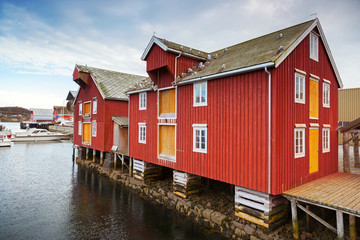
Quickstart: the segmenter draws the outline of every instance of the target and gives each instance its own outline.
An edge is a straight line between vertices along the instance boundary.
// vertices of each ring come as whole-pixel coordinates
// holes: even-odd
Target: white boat
[[[6,129],[7,128],[3,125],[0,125],[0,135],[2,135],[0,136],[5,135],[9,138],[10,138],[12,134],[11,131],[12,130]]]
[[[69,136],[61,133],[53,132],[49,132],[49,131],[45,129],[40,129],[32,128],[25,132],[20,132],[14,133],[13,137],[11,139],[12,142],[22,142],[41,141],[53,141],[60,140],[63,138],[67,138],[65,137]]]
[[[0,147],[11,147],[11,140],[5,135],[0,135]]]

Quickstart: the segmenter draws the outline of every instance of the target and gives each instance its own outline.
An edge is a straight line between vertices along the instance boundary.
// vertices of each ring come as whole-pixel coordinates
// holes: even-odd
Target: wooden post
[[[94,164],[96,161],[96,151],[97,150],[93,149],[93,160],[92,160]]]
[[[360,162],[359,147],[359,137],[357,137],[353,140],[354,146],[354,167],[356,168],[360,168]]]
[[[102,151],[100,151],[100,165],[103,165],[104,158],[103,154],[105,153]]]
[[[88,160],[89,154],[89,148],[86,148],[86,160]]]
[[[293,236],[295,240],[299,239],[299,228],[298,224],[297,209],[296,201],[293,198],[291,201],[292,220],[293,230]]]
[[[337,231],[338,239],[340,240],[344,240],[344,227],[343,218],[343,214],[342,212],[337,210],[336,213],[337,227]]]
[[[356,240],[356,234],[357,236],[356,229],[356,217],[353,215],[349,215],[349,225],[350,239],[352,240]]]
[[[115,151],[114,153],[114,170],[116,170],[117,160],[117,156]]]
[[[348,143],[349,137],[349,132],[344,132],[343,135],[343,171],[346,173],[350,173],[350,169],[349,164],[350,160],[349,151],[349,141]]]
[[[306,213],[306,230],[307,232],[311,232],[310,218],[309,214]],[[310,206],[308,205],[306,205],[306,208],[309,212],[310,210]]]
[[[123,154],[121,158],[122,164],[122,172],[124,172],[124,156]]]
[[[73,145],[73,151],[72,160],[74,164],[75,158],[75,145]]]
[[[132,164],[132,158],[130,158],[129,163],[129,176],[132,177],[132,167],[133,169]]]

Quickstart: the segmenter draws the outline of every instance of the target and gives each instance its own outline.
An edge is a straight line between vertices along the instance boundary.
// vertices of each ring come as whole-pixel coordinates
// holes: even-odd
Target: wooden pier
[[[284,192],[283,194],[291,203],[292,217],[294,232],[294,238],[299,240],[299,231],[297,215],[297,208],[299,208],[312,217],[337,234],[339,239],[345,239],[344,230],[343,215],[344,213],[349,215],[350,239],[356,239],[356,234],[355,223],[356,217],[360,217],[360,175],[356,174],[342,173],[338,172],[333,174],[332,174],[297,187]],[[337,223],[336,228],[331,225],[309,210],[306,206],[309,204],[314,205],[336,211]]]

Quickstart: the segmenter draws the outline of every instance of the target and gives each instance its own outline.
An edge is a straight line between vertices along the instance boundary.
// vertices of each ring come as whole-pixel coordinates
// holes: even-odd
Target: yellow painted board
[[[175,126],[171,125],[160,125],[159,128],[159,154],[163,154],[169,156],[175,156]]]
[[[319,116],[319,89],[318,82],[310,79],[310,89],[309,114],[310,118],[318,118]]]
[[[83,142],[88,143],[90,144],[91,138],[91,123],[83,123]]]
[[[91,110],[91,103],[89,102],[87,103],[85,103],[84,106],[84,114],[90,114]]]
[[[318,161],[319,149],[319,129],[309,129],[309,173],[313,173],[318,171],[319,165]]]
[[[165,90],[159,91],[159,115],[163,114],[164,113],[175,113],[175,89],[167,89],[169,90]]]

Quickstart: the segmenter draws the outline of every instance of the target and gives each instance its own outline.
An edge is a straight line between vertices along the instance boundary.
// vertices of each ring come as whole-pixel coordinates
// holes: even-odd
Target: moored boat
[[[6,128],[5,126],[1,124],[0,127],[0,135],[4,135],[8,137],[9,138],[11,138],[12,132],[11,134],[11,130],[7,129]]]
[[[25,132],[20,132],[14,133],[13,137],[11,139],[12,142],[22,142],[41,141],[53,141],[60,140],[67,137],[67,135],[65,134],[54,132],[50,132],[45,129],[38,129],[32,128]]]
[[[11,140],[5,135],[0,135],[0,147],[11,147]]]

